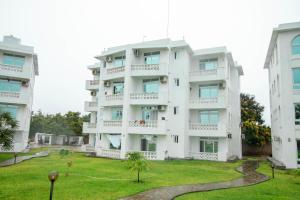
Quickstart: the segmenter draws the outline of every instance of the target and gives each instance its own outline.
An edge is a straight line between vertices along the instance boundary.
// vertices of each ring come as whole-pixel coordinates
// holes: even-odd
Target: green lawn
[[[140,175],[144,183],[137,183],[133,181],[136,177],[136,173],[129,172],[125,161],[85,157],[83,154],[75,153],[69,158],[61,158],[56,151],[48,157],[34,159],[9,167],[0,168],[0,199],[20,199],[24,200],[29,199],[47,199],[49,190],[49,182],[47,178],[48,171],[57,170],[61,173],[55,186],[55,190],[54,199],[115,199],[140,192],[148,189],[163,186],[197,183],[216,182],[234,179],[242,175],[238,173],[233,169],[242,163],[226,163],[203,161],[154,161],[150,162],[150,170]],[[73,162],[70,172],[70,177],[63,176],[66,171],[66,162],[71,159]]]
[[[231,189],[222,190],[206,192],[193,193],[189,194],[176,198],[176,200],[217,200],[221,199],[232,200],[292,200],[300,199],[300,176],[295,176],[296,173],[299,173],[299,170],[289,170],[285,171],[281,170],[275,170],[275,179],[253,186]],[[269,164],[268,165],[265,161],[258,170],[258,171],[271,176],[271,172]]]
[[[19,153],[16,155],[20,156],[29,155],[36,153],[40,151],[47,150],[47,147],[41,147],[43,148],[38,148],[30,149],[30,151],[26,153]],[[14,154],[12,153],[0,153],[0,162],[13,158],[14,158]]]

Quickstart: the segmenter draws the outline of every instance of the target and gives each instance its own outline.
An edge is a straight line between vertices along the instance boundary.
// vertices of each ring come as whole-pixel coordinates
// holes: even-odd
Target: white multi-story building
[[[269,75],[270,99],[271,125],[272,135],[272,154],[275,159],[282,162],[287,168],[297,168],[300,163],[300,22],[295,23],[282,24],[277,27],[273,31],[266,58],[264,68],[268,69]]]
[[[243,73],[242,68],[235,63],[230,52],[224,47],[197,50],[193,51],[185,41],[172,41],[168,39],[158,40],[109,48],[100,55],[95,57],[101,62],[88,67],[94,75],[94,80],[86,81],[86,89],[90,90],[92,95],[92,102],[85,102],[85,111],[91,112],[91,121],[83,125],[83,132],[90,134],[89,149],[95,149],[98,156],[125,159],[126,152],[139,151],[148,159],[162,160],[169,157],[174,158],[190,158],[225,161],[231,156],[241,157],[240,108],[240,77]]]
[[[10,36],[4,36],[2,42],[0,42],[0,112],[9,112],[13,118],[15,118],[18,122],[18,127],[15,135],[14,136],[14,147],[13,151],[21,151],[25,149],[28,143],[29,129],[30,125],[31,113],[33,98],[33,91],[35,75],[38,75],[38,67],[37,56],[34,52],[34,47],[22,45],[20,39]]]

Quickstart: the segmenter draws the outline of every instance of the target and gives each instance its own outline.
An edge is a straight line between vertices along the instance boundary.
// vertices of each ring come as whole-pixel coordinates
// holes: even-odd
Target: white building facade
[[[264,68],[268,69],[269,74],[270,100],[271,123],[272,137],[272,157],[283,163],[288,168],[296,168],[300,166],[300,87],[300,22],[296,23],[282,24],[272,30],[273,31],[266,58]]]
[[[92,95],[92,102],[85,102],[85,111],[91,112],[91,123],[84,123],[83,132],[90,135],[89,148],[94,150],[98,156],[124,159],[127,152],[140,151],[147,159],[158,160],[163,160],[167,158],[188,158],[225,161],[231,156],[241,157],[240,106],[240,77],[243,73],[242,67],[237,65],[233,60],[231,53],[227,51],[225,47],[212,48],[193,51],[185,41],[172,41],[168,39],[162,39],[110,48],[97,57],[101,62],[88,67],[92,72],[94,79],[86,82],[86,89],[90,90]]]
[[[15,135],[14,136],[14,147],[13,151],[21,151],[25,149],[28,143],[31,114],[33,99],[33,90],[35,78],[35,75],[38,75],[38,67],[37,56],[34,52],[34,47],[22,45],[20,39],[10,36],[4,36],[2,42],[0,42],[0,113],[9,112],[13,118],[15,118],[18,122],[18,127]]]

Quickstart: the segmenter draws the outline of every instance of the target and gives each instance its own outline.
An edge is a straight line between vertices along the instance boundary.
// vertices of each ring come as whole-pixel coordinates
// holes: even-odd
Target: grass
[[[61,173],[55,185],[54,199],[97,199],[101,200],[116,199],[143,191],[152,188],[163,186],[224,181],[233,179],[242,176],[233,169],[241,163],[226,163],[203,161],[150,161],[150,170],[142,173],[141,176],[143,183],[139,183],[135,182],[136,174],[129,171],[124,161],[98,158],[90,158],[78,153],[71,154],[71,157],[61,158],[57,152],[52,152],[49,157],[37,158],[9,167],[0,168],[0,199],[20,199],[24,200],[31,199],[47,199],[49,194],[49,183],[47,175],[50,171],[56,170]],[[66,177],[64,174],[67,170],[67,161],[73,160],[73,165],[70,169],[70,175]]]
[[[17,156],[22,156],[35,154],[35,153],[48,149],[44,147],[43,147],[41,148],[30,149],[30,151],[26,153],[17,153]],[[7,153],[0,153],[0,162],[13,158],[14,158],[14,153],[9,152]]]
[[[299,173],[299,170],[275,170],[275,179],[253,186],[232,189],[220,190],[205,192],[193,193],[189,194],[176,198],[176,200],[217,200],[221,199],[232,200],[241,200],[239,199],[248,200],[264,200],[268,199],[277,200],[291,200],[300,199],[300,175],[296,176],[297,173]],[[258,171],[267,175],[271,177],[272,176],[270,167],[268,163],[263,162],[258,170]]]

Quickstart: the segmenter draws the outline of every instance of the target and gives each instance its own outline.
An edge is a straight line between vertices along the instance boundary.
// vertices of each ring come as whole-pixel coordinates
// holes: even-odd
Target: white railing
[[[0,64],[0,68],[1,72],[3,69],[3,71],[18,72],[23,72],[23,67],[16,66],[3,64]]]
[[[131,70],[134,71],[138,71],[147,70],[147,71],[151,70],[155,71],[159,71],[159,69],[160,65],[158,64],[132,64],[131,66]]]
[[[131,93],[130,95],[130,99],[137,100],[141,99],[140,100],[158,99],[159,96],[158,93]]]
[[[206,160],[211,160],[215,161],[218,160],[218,153],[214,153],[202,152],[190,152],[190,157],[195,158],[193,159]]]
[[[121,127],[122,125],[122,120],[106,120],[104,121],[103,122],[103,126],[106,127]]]
[[[213,75],[217,75],[219,71],[223,70],[224,68],[219,67],[219,68],[208,70],[199,70],[191,71],[190,74],[192,76],[202,76]]]
[[[205,104],[214,103],[218,103],[219,99],[220,98],[217,97],[213,98],[194,98],[190,99],[190,103],[193,104]]]
[[[106,101],[112,101],[119,100],[123,100],[123,94],[114,94],[110,95],[106,95],[105,98]]]
[[[137,127],[152,128],[157,128],[157,120],[153,121],[137,120],[132,120],[134,121],[129,121],[129,127]]]
[[[125,71],[125,67],[123,66],[121,67],[115,67],[109,68],[106,70],[107,74],[113,74],[123,72]]]
[[[89,84],[92,85],[98,85],[99,84],[99,80],[89,80]]]
[[[96,102],[88,102],[88,107],[97,107],[98,105],[98,103]]]
[[[120,159],[120,150],[106,149],[101,149],[100,154],[102,157],[106,157],[111,158]]]
[[[94,152],[95,151],[95,147],[91,145],[86,145],[85,147],[85,151],[88,152]]]
[[[218,130],[218,125],[216,124],[206,124],[194,123],[190,123],[189,125],[189,129],[192,130]]]
[[[136,152],[140,153],[148,160],[156,160],[157,158],[157,152],[155,151],[136,151],[132,150],[128,152]]]
[[[5,97],[16,98],[20,98],[20,93],[18,92],[7,92],[1,91],[0,93],[0,97]]]
[[[97,126],[97,124],[95,123],[88,123],[86,124],[87,128],[96,128]]]

